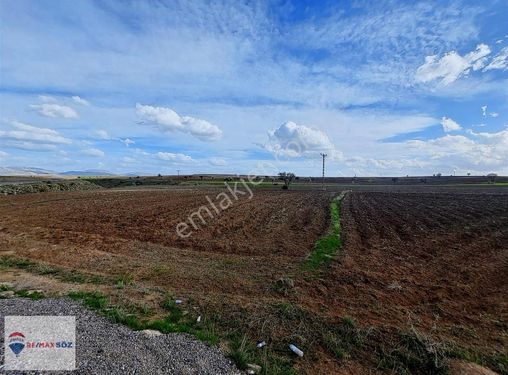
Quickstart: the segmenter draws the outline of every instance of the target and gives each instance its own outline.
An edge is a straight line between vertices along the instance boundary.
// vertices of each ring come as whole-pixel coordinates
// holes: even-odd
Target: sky
[[[508,4],[507,0],[477,1],[237,1],[174,1],[0,0],[0,167],[36,167],[61,172],[71,170],[101,170],[119,174],[234,173],[267,175],[287,170],[306,177],[321,175],[321,153],[327,153],[326,172],[329,176],[385,176],[508,173]]]

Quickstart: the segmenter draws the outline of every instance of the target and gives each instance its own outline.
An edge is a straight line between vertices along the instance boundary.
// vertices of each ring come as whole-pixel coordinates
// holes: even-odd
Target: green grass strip
[[[319,270],[324,265],[328,265],[331,261],[336,252],[340,249],[342,243],[341,239],[340,216],[340,207],[344,194],[342,194],[333,200],[330,205],[331,221],[331,228],[328,234],[318,240],[315,245],[313,251],[309,254],[304,267],[306,270],[313,271]]]

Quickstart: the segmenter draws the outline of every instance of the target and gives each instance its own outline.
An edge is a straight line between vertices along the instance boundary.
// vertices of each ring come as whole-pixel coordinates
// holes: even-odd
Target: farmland
[[[481,363],[502,373],[507,372],[508,276],[508,191],[502,187],[400,187],[356,187],[340,202],[340,233],[342,245],[326,262],[308,267],[308,257],[317,241],[333,226],[329,206],[342,188],[324,191],[307,189],[288,190],[260,188],[234,199],[226,209],[210,210],[187,237],[178,236],[176,227],[202,206],[209,207],[225,189],[208,187],[113,189],[72,192],[54,192],[0,197],[0,253],[3,277],[18,280],[26,287],[41,289],[47,294],[98,293],[110,303],[148,322],[163,318],[168,311],[167,297],[183,299],[185,314],[204,316],[204,328],[198,329],[175,325],[170,329],[190,331],[223,348],[241,366],[247,362],[258,362],[269,373],[369,373],[394,371],[398,373],[438,373],[445,368],[448,358],[459,358]],[[295,358],[287,349],[288,343],[295,343],[306,352],[302,359]],[[256,340],[266,340],[268,347],[259,351],[255,346]],[[170,305],[169,312],[177,315],[175,307]]]

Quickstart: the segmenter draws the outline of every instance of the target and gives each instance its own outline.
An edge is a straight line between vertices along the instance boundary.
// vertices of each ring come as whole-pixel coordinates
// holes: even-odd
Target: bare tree
[[[284,183],[283,189],[289,189],[290,184],[295,178],[296,177],[294,173],[288,172],[280,172],[279,175],[279,179],[285,182]]]

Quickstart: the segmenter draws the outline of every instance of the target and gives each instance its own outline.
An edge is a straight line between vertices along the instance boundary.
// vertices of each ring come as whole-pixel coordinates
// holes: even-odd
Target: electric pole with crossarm
[[[320,154],[322,157],[322,190],[325,190],[324,184],[325,172],[325,159],[327,156],[328,155],[324,153],[320,153]]]

